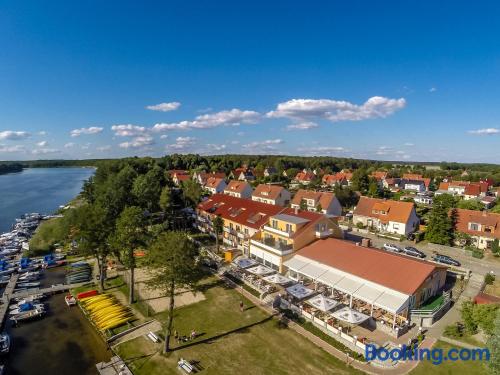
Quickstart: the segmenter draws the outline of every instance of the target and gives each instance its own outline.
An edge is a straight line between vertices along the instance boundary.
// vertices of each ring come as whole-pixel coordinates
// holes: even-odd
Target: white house
[[[332,193],[328,192],[318,192],[299,189],[295,195],[291,203],[291,207],[300,209],[305,207],[308,211],[321,212],[321,213],[333,216],[341,216],[342,212],[342,208],[340,203],[336,196]]]
[[[291,200],[291,196],[290,192],[280,185],[261,184],[257,186],[252,195],[252,200],[273,205],[284,206],[288,206]]]
[[[209,191],[211,194],[222,193],[226,187],[227,186],[225,180],[221,178],[211,177],[209,178],[208,178],[206,183],[205,185],[205,189]]]
[[[251,197],[252,195],[253,190],[251,186],[248,182],[245,181],[231,180],[224,190],[224,194],[239,198],[243,198],[247,199]]]

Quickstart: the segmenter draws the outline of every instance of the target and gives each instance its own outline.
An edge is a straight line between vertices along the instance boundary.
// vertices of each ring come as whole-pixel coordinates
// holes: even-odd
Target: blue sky
[[[500,5],[493,1],[475,7],[471,2],[363,1],[350,2],[330,1],[296,2],[284,1],[218,2],[196,1],[121,1],[44,1],[3,1],[0,13],[0,160],[113,157],[195,152],[203,154],[248,153],[343,156],[389,160],[500,162],[500,25],[497,21]]]

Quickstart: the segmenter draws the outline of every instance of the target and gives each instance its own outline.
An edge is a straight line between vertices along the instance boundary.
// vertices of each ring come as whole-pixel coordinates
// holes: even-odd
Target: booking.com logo
[[[423,348],[412,349],[405,345],[400,348],[388,349],[382,347],[378,347],[372,344],[367,344],[365,350],[365,357],[367,361],[379,360],[380,361],[419,361],[426,360],[431,361],[432,364],[439,365],[445,361],[449,361],[453,362],[458,361],[490,361],[490,353],[489,349],[485,348],[465,349],[467,348],[454,348],[447,350],[436,348],[431,349]]]

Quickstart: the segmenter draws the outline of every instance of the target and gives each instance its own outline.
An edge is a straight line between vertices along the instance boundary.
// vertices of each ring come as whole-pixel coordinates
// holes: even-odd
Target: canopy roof
[[[345,307],[332,313],[331,315],[337,319],[346,322],[350,324],[359,324],[369,319],[369,316],[357,311],[352,309],[348,307]]]
[[[282,285],[284,285],[292,282],[294,280],[292,280],[277,273],[272,275],[264,277],[263,276],[263,280],[272,283]]]
[[[277,272],[265,266],[261,265],[258,265],[250,268],[247,268],[247,271],[253,274],[260,275],[266,275],[271,274]]]
[[[305,302],[316,308],[324,312],[330,311],[334,308],[340,304],[336,301],[330,298],[324,297],[324,296],[320,294],[309,299]]]
[[[314,291],[305,287],[301,284],[296,284],[292,286],[287,288],[286,287],[286,291],[293,296],[298,299],[303,299],[313,294],[315,292]]]
[[[408,299],[403,298],[389,293],[385,292],[374,301],[374,305],[378,306],[388,311],[393,313],[397,313],[404,310],[407,305]]]

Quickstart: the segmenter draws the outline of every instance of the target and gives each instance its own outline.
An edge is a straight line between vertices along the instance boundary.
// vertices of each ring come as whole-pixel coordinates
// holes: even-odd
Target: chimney
[[[295,207],[295,211],[294,211],[297,216],[299,212],[299,208],[297,207]]]
[[[362,244],[359,242],[354,243],[357,245],[355,246],[359,246]]]

